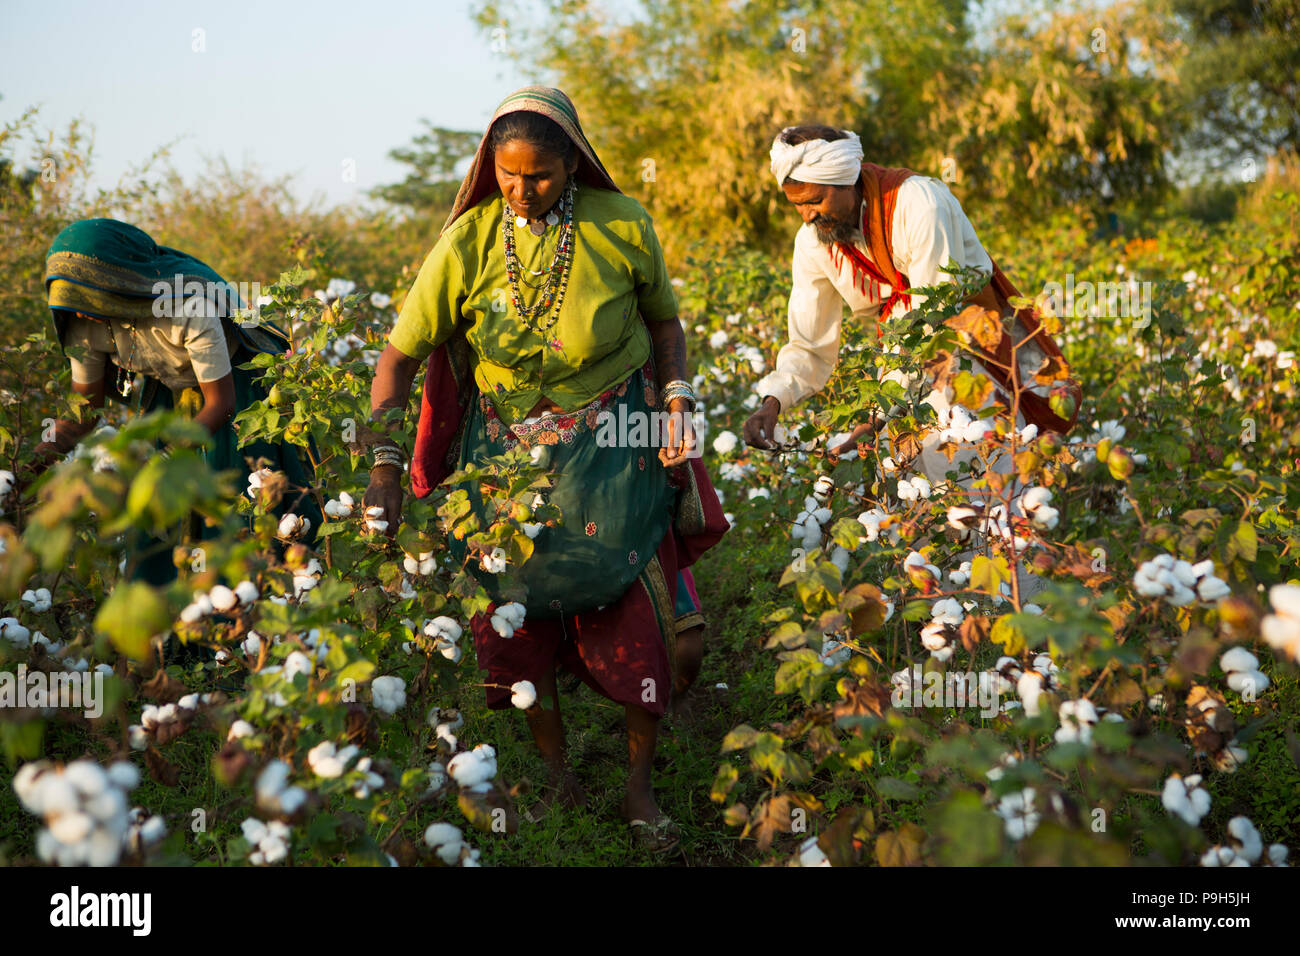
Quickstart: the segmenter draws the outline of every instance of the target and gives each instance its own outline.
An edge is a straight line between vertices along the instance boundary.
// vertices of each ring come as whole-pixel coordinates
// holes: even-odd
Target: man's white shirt
[[[805,223],[796,234],[792,264],[792,284],[789,302],[789,341],[778,353],[775,370],[758,382],[754,390],[761,396],[776,396],[784,411],[826,386],[838,362],[843,308],[846,304],[855,320],[873,319],[892,292],[888,285],[869,286],[866,293],[855,280],[849,258],[840,255],[838,269],[828,246],[819,243],[814,226]],[[907,277],[912,288],[936,285],[951,278],[941,267],[951,261],[992,274],[992,263],[959,203],[945,184],[931,177],[911,176],[899,186],[892,222],[891,247],[895,268]],[[854,245],[868,260],[872,258],[861,235]],[[913,295],[913,307],[921,301]]]

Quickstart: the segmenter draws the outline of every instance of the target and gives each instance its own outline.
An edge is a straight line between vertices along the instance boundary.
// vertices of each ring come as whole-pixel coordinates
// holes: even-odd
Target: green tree
[[[1300,48],[1300,0],[1168,0],[1186,30],[1188,53],[1178,73],[1184,96],[1183,108],[1200,120],[1190,130],[1189,143],[1225,161],[1242,158],[1240,154],[1254,152],[1264,155],[1283,149],[1300,152]]]

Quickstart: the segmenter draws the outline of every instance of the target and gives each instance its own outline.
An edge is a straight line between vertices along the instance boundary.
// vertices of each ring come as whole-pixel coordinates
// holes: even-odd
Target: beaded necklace
[[[556,251],[549,266],[540,272],[529,270],[522,266],[516,253],[514,231],[515,219],[507,210],[502,219],[502,229],[505,259],[513,306],[525,326],[543,337],[557,322],[570,275],[574,254],[573,222],[574,196],[577,187],[575,179],[569,179],[560,202],[560,232]],[[540,298],[536,305],[529,307],[523,304],[520,287],[521,282],[533,289],[540,290]],[[525,272],[546,277],[536,285],[527,279]]]

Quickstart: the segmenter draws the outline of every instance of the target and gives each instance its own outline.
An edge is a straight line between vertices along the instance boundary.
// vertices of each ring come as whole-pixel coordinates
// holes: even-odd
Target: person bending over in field
[[[255,441],[239,449],[232,419],[236,413],[267,394],[251,370],[238,368],[258,352],[283,355],[289,340],[271,323],[245,328],[231,318],[239,304],[232,288],[215,270],[191,255],[159,245],[140,228],[116,220],[97,217],[72,223],[57,235],[47,255],[45,285],[58,343],[69,359],[73,392],[86,397],[92,409],[103,409],[107,397],[130,405],[141,414],[174,408],[190,415],[212,435],[203,455],[214,470],[236,469],[243,488],[250,472],[247,459],[266,458],[271,469],[286,473],[290,488],[279,508],[281,514],[291,510],[310,521],[309,543],[321,523],[321,512],[310,493],[311,467],[293,444]],[[171,544],[141,533],[128,556],[132,577],[161,585],[177,577]],[[29,482],[73,448],[99,422],[98,414],[82,422],[57,419],[52,438],[39,444],[22,480]],[[202,536],[217,532],[193,520],[187,533]]]
[[[967,301],[1012,317],[1018,361],[1012,366],[1010,337],[1005,333],[995,356],[973,356],[974,371],[985,373],[997,386],[988,401],[1003,400],[1021,381],[1029,386],[1020,396],[1021,424],[1033,423],[1042,431],[1068,432],[1077,417],[1078,386],[1068,380],[1060,351],[1028,309],[1014,310],[1008,299],[1019,294],[986,253],[962,207],[944,183],[903,168],[887,168],[865,161],[857,134],[827,126],[809,125],[784,128],[772,145],[769,165],[779,187],[804,220],[794,242],[789,310],[789,342],[779,351],[774,370],[754,387],[763,402],[743,426],[744,440],[753,447],[773,448],[779,414],[824,388],[838,363],[843,306],[860,322],[903,315],[915,305],[906,290],[938,285],[951,278],[944,270],[949,261],[987,273],[991,281]],[[1073,410],[1064,418],[1049,407],[1048,386],[1032,385],[1034,373],[1045,366],[1063,371],[1057,388],[1067,391]],[[955,466],[932,443],[921,451],[919,467],[935,483]],[[858,425],[848,442],[831,451],[842,452],[885,421],[878,413],[875,421]],[[935,380],[934,402],[947,406],[952,393],[943,394],[947,381]]]

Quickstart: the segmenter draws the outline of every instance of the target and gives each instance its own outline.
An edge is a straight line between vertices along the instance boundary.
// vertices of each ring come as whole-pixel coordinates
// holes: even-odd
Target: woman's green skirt
[[[485,394],[469,406],[461,450],[460,467],[502,454],[521,443],[536,450],[552,476],[553,488],[544,497],[562,511],[559,527],[543,527],[534,540],[534,553],[520,569],[510,569],[527,589],[526,607],[529,618],[551,618],[595,609],[619,600],[655,555],[671,525],[676,494],[658,457],[657,441],[651,426],[655,400],[652,375],[643,368],[578,412],[545,415],[537,422],[505,426]],[[498,576],[485,569],[477,555],[468,567],[495,600],[499,595]],[[484,528],[487,522],[478,486],[466,484],[474,510]],[[466,543],[449,537],[450,552],[459,562],[466,559]]]

